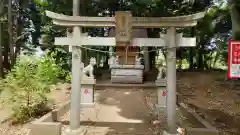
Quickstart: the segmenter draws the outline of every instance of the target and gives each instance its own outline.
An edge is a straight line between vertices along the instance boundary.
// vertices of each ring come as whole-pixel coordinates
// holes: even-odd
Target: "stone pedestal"
[[[144,59],[145,72],[148,72],[150,70],[150,66],[149,55],[148,48],[146,45],[144,48],[144,57],[143,55]]]
[[[158,112],[162,112],[166,113],[167,101],[167,92],[166,83],[166,79],[159,79],[155,81],[155,83],[158,87],[157,88],[157,96],[158,94],[157,98],[158,96],[157,104],[155,106]],[[176,109],[177,111],[177,108]]]
[[[173,134],[168,133],[167,131],[163,131],[163,135],[181,135],[179,133]]]
[[[111,68],[111,82],[114,83],[143,83],[143,72],[144,66],[142,65],[113,65],[109,68]]]
[[[166,101],[167,97],[166,92],[166,88],[161,87],[163,88],[159,87],[157,88],[158,90],[157,89],[158,99],[158,104],[157,102],[156,107],[158,111],[165,112],[166,108]]]
[[[166,79],[159,79],[155,81],[155,83],[158,87],[157,88],[157,98],[158,96],[157,104],[155,105],[158,112],[166,112],[166,100],[167,96],[166,85]]]
[[[68,127],[62,135],[86,135],[87,134],[87,130],[82,128],[76,129],[77,130],[72,130],[69,128]]]
[[[81,108],[84,107],[82,108],[94,107],[94,91],[93,87],[96,82],[96,80],[92,78],[88,77],[83,77],[82,81],[81,90]]]

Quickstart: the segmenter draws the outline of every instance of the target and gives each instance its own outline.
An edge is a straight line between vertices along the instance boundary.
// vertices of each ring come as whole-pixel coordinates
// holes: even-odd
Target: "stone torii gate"
[[[123,23],[128,23],[124,27],[124,31],[118,31],[116,34],[116,38],[112,37],[88,37],[82,32],[80,27],[116,27],[116,23],[117,17],[90,17],[78,16],[78,10],[79,12],[78,4],[77,0],[72,3],[75,8],[73,16],[62,15],[48,11],[45,12],[47,16],[53,19],[53,23],[60,26],[73,27],[72,37],[59,37],[55,38],[55,45],[68,45],[72,46],[72,87],[71,98],[70,121],[70,126],[66,134],[69,135],[77,135],[84,134],[84,130],[80,127],[80,104],[81,93],[80,91],[81,87],[82,71],[83,65],[81,61],[81,50],[79,46],[85,45],[86,46],[90,45],[93,46],[115,46],[117,42],[131,43],[131,45],[136,46],[163,46],[167,48],[167,115],[167,119],[168,133],[164,131],[164,134],[176,134],[176,99],[176,47],[195,46],[196,40],[195,38],[182,38],[182,34],[176,34],[176,28],[181,27],[191,27],[196,25],[199,19],[200,19],[206,14],[203,12],[191,15],[175,17],[161,17],[157,18],[147,17],[132,17],[130,12],[125,12],[119,11],[125,18]],[[167,34],[162,38],[131,38],[131,31],[132,27],[149,28],[154,28],[167,27]]]

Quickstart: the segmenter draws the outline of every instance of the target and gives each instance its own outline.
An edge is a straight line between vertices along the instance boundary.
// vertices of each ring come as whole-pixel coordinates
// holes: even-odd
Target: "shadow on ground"
[[[95,105],[94,109],[84,109],[81,116],[82,120],[80,124],[88,127],[88,133],[96,134],[99,135],[130,134],[147,135],[154,134],[155,130],[155,126],[150,123],[152,118],[149,114],[149,110],[145,103],[145,93],[141,90],[133,89],[127,88],[129,89],[118,89],[114,88],[116,89],[100,90],[96,91],[95,96],[96,94],[96,100],[97,104]],[[70,121],[62,121],[63,125],[68,125]]]
[[[123,134],[146,135],[150,135],[155,134],[145,130],[148,125],[141,123],[135,123],[119,122],[100,122],[86,121],[82,121],[81,124],[83,126],[89,127],[88,128],[88,133],[99,133],[100,135],[107,134],[105,135]],[[69,121],[63,121],[62,124],[65,125],[69,125]],[[96,128],[93,130],[89,129],[90,128]],[[150,131],[152,130],[150,129],[149,129]]]

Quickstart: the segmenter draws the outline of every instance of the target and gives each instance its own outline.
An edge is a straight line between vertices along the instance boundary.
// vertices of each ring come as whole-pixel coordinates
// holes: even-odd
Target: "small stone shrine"
[[[140,47],[138,46],[132,46],[132,38],[137,37],[137,33],[140,32],[140,33],[144,33],[146,31],[137,30],[139,29],[132,30],[132,19],[131,12],[119,11],[115,13],[116,23],[116,27],[115,29],[111,29],[110,34],[110,36],[116,37],[116,57],[113,56],[109,59],[116,59],[109,64],[109,65],[111,72],[111,82],[114,83],[142,83],[143,81],[143,75],[144,65],[141,64],[141,58],[139,57]]]

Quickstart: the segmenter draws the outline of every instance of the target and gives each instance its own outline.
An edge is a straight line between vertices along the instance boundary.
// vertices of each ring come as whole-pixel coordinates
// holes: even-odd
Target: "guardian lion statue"
[[[87,66],[83,69],[83,73],[84,77],[94,78],[94,74],[93,73],[94,67],[96,64],[96,58],[92,57],[90,60],[90,62],[88,66]]]
[[[157,79],[166,79],[166,69],[167,71],[166,66],[163,65],[163,61],[160,61],[159,68],[158,67],[159,71],[158,74]]]

